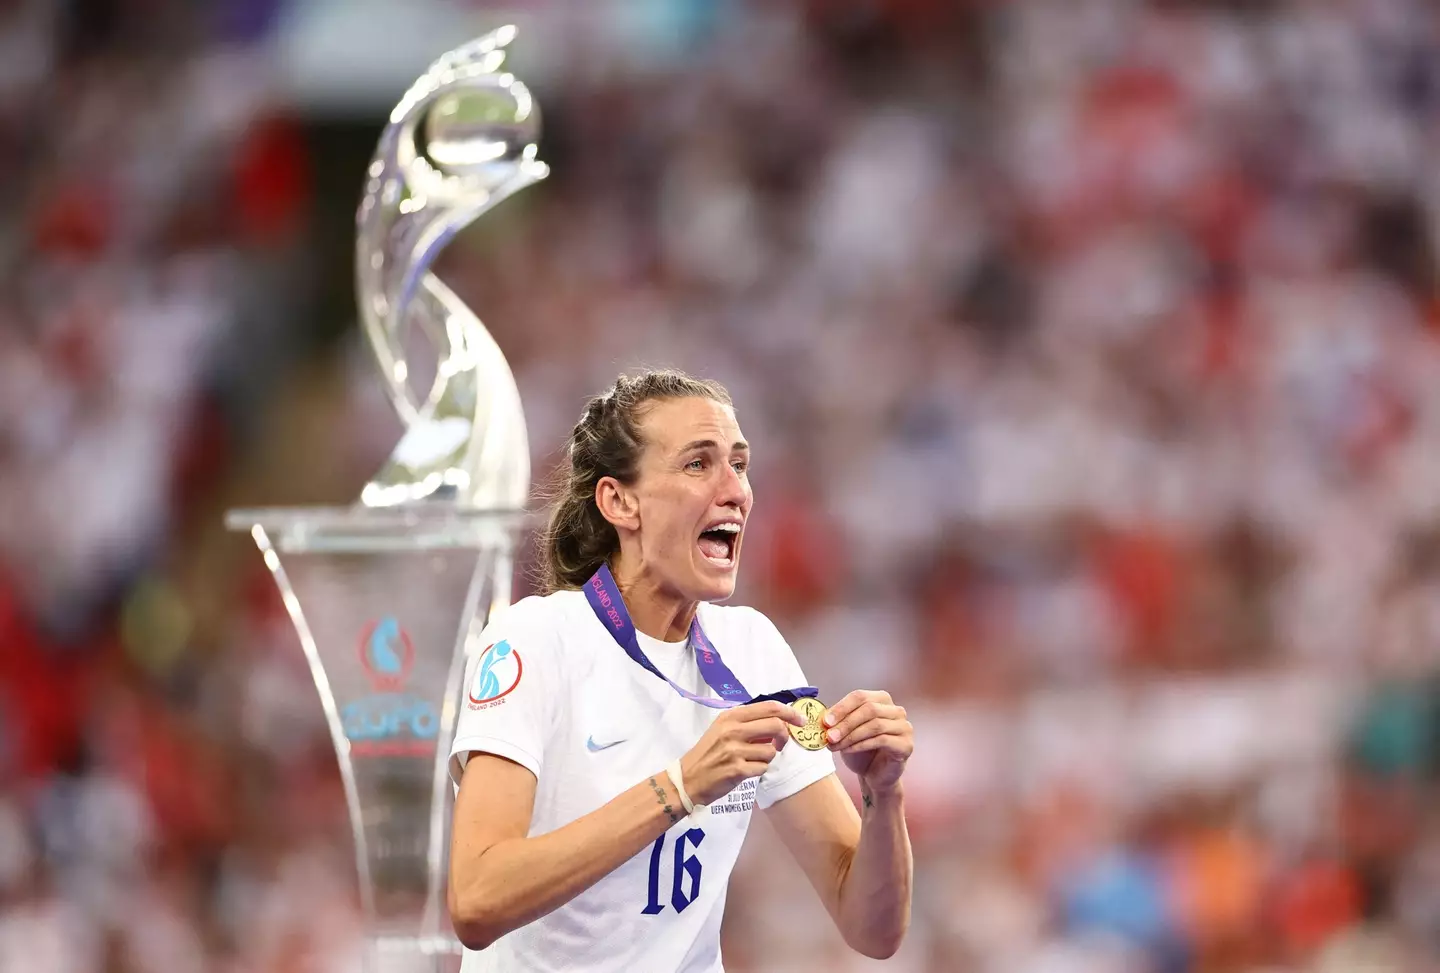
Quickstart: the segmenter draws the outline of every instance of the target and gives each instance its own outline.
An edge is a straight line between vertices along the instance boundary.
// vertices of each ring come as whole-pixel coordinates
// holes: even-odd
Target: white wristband
[[[692,814],[696,807],[686,792],[683,782],[680,760],[678,758],[666,768],[666,772],[674,785],[679,795],[681,803],[687,815]]]

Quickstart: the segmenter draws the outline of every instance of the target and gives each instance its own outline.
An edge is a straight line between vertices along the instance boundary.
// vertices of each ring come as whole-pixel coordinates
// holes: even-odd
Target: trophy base
[[[433,956],[440,955],[462,955],[465,949],[459,941],[445,937],[416,937],[383,936],[370,939],[375,951],[382,954],[407,954]]]
[[[447,750],[461,696],[465,661],[492,613],[509,602],[515,545],[535,516],[523,510],[464,508],[439,503],[392,507],[294,507],[232,510],[225,518],[230,529],[250,531],[273,577],[309,665],[335,750],[352,830],[360,905],[366,931],[361,973],[458,973],[464,952],[443,918],[451,791]]]
[[[372,552],[456,549],[509,549],[517,532],[534,523],[537,516],[529,510],[500,508],[480,509],[437,504],[400,507],[279,507],[230,510],[226,515],[226,525],[231,530],[267,533],[278,552],[368,553]]]
[[[458,973],[463,959],[463,947],[458,941],[443,937],[407,937],[382,936],[369,939],[366,973]]]

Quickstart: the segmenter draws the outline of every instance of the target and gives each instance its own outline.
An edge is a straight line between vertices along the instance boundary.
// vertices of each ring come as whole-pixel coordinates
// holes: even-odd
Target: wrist
[[[892,783],[877,786],[861,778],[862,810],[873,808],[880,809],[903,804],[904,790],[902,782],[898,780]]]
[[[647,779],[646,784],[653,798],[653,808],[667,823],[673,825],[683,818],[684,812],[681,806],[678,793],[668,774],[662,770]]]

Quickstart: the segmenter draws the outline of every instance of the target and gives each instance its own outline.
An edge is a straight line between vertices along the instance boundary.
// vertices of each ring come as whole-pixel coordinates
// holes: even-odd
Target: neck
[[[675,642],[686,639],[698,604],[668,590],[653,576],[622,553],[616,556],[611,566],[612,573],[624,599],[626,607],[637,630],[648,636],[664,641]]]

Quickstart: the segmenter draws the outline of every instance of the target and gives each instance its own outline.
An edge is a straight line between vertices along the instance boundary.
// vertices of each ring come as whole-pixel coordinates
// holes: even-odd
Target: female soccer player
[[[570,438],[568,488],[553,507],[544,550],[550,595],[520,600],[490,625],[470,666],[450,764],[457,786],[448,897],[454,926],[468,952],[462,971],[721,972],[720,929],[728,880],[756,805],[767,813],[850,946],[871,957],[888,957],[897,950],[909,921],[913,861],[903,811],[902,773],[913,748],[913,728],[885,691],[854,691],[827,710],[816,702],[788,645],[767,618],[750,608],[716,606],[732,594],[753,496],[747,478],[748,454],[727,391],[717,384],[666,370],[618,380],[612,390],[590,401]],[[863,808],[859,813],[834,774],[834,751],[860,776]]]

